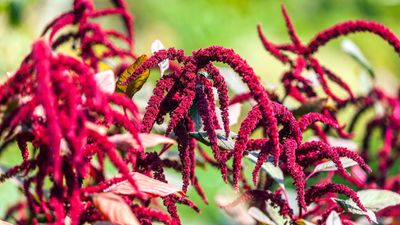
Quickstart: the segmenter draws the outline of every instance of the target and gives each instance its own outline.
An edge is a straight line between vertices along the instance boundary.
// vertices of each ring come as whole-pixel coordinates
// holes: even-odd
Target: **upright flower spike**
[[[51,46],[55,49],[62,44],[66,43],[68,40],[73,39],[73,50],[78,43],[82,52],[80,52],[82,58],[89,61],[92,66],[97,70],[98,62],[108,57],[118,57],[123,60],[126,57],[134,58],[133,50],[134,46],[133,37],[134,33],[132,24],[134,19],[127,9],[125,2],[121,0],[111,0],[115,7],[113,7],[102,9],[96,9],[95,4],[90,0],[74,0],[73,10],[72,10],[61,15],[47,25],[42,34],[43,36],[49,33],[49,41]],[[107,30],[103,29],[97,24],[89,20],[92,18],[102,17],[109,15],[120,15],[123,19],[127,35],[115,30]],[[119,39],[127,43],[128,47],[126,49],[118,47],[117,45],[113,43],[112,38]],[[79,29],[75,32],[61,33],[64,28],[71,25],[76,25]],[[96,53],[93,48],[94,45],[103,45],[107,48],[103,53],[99,54]]]
[[[257,30],[262,43],[265,49],[272,55],[280,61],[285,64],[287,63],[291,63],[291,62],[288,56],[281,52],[281,50],[276,46],[267,40],[265,36],[262,31],[261,26],[259,23],[257,26]]]
[[[308,97],[315,96],[313,89],[313,87],[309,86],[302,77],[298,77],[297,75],[296,63],[284,56],[287,51],[296,54],[298,58],[305,58],[307,67],[311,67],[317,74],[317,77],[327,95],[330,96],[339,106],[345,102],[350,102],[354,100],[354,96],[348,85],[338,76],[333,72],[319,63],[313,56],[313,55],[318,49],[329,41],[338,37],[357,32],[368,32],[376,34],[386,41],[399,53],[399,39],[387,28],[380,24],[374,22],[358,20],[345,22],[331,27],[319,33],[306,45],[302,44],[295,33],[292,23],[284,6],[281,7],[292,43],[279,45],[269,42],[262,33],[260,27],[258,29],[261,41],[268,52],[269,52],[284,64],[290,64],[290,73],[285,73],[283,78],[287,94],[302,102],[306,99],[301,94],[303,91]],[[340,98],[333,93],[328,84],[328,79],[337,84],[348,94],[348,98],[344,99]],[[290,85],[291,81],[296,81],[301,82],[301,86],[297,86]],[[287,76],[294,72],[296,73],[293,77]]]
[[[296,33],[291,20],[288,14],[284,5],[282,3],[281,7],[282,13],[284,17],[288,31],[289,35],[290,38],[293,43],[296,50],[300,52],[303,47],[302,46],[301,42],[298,37]]]

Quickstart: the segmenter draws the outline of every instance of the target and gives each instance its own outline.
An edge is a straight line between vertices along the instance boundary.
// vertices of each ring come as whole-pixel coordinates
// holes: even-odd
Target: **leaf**
[[[370,76],[369,73],[364,70],[362,70],[359,75],[359,87],[361,94],[366,95],[368,95],[370,92],[374,87],[373,81],[372,81]]]
[[[108,220],[114,223],[128,225],[141,225],[137,218],[133,213],[127,203],[123,199],[123,198],[115,194],[111,193],[101,193],[93,195],[93,201],[94,205],[101,214]]]
[[[143,148],[147,148],[156,146],[160,144],[176,144],[176,140],[166,137],[162,135],[156,134],[141,133],[140,132],[139,137],[142,143]],[[123,134],[116,134],[109,137],[108,138],[109,141],[115,144],[117,148],[122,150],[126,150],[130,148],[139,148],[140,146],[130,133],[125,133]]]
[[[85,123],[85,127],[90,130],[94,131],[102,135],[106,135],[107,134],[107,130],[106,127],[90,122],[86,121]]]
[[[233,126],[233,125],[237,124],[238,120],[239,120],[241,113],[242,105],[238,103],[236,104],[231,105],[228,107],[229,121],[229,126]],[[221,110],[218,108],[216,108],[216,113],[218,116],[218,120],[219,124],[223,124],[223,121],[221,115]]]
[[[165,48],[161,41],[157,40],[156,40],[152,43],[151,48],[151,49],[152,55],[160,50],[166,49]],[[160,63],[158,65],[160,69],[161,76],[163,76],[164,72],[169,68],[169,61],[167,58]]]
[[[400,204],[400,195],[394,192],[388,190],[370,189],[365,190],[357,191],[357,195],[361,202],[367,210],[367,212],[362,211],[355,202],[350,199],[345,200],[337,199],[332,199],[336,202],[346,211],[354,214],[365,215],[369,217],[373,222],[377,223],[376,215],[374,213],[391,206],[395,206]]]
[[[189,114],[195,125],[195,130],[197,131],[201,131],[203,128],[203,123],[201,117],[197,108],[194,103],[190,108],[189,113]]]
[[[341,208],[347,212],[354,214],[363,215],[367,216],[369,219],[376,223],[377,223],[377,219],[375,214],[372,210],[368,209],[367,210],[366,212],[359,208],[355,202],[350,199],[345,200],[333,198],[331,199],[336,202]]]
[[[131,81],[130,83],[126,85],[122,85],[122,84],[128,77],[132,75],[137,68],[147,60],[147,56],[145,55],[141,55],[141,56],[137,58],[135,62],[128,67],[123,73],[119,75],[116,86],[116,91],[121,93],[125,93],[130,99],[137,91],[139,91],[147,80],[150,74],[150,70],[146,70],[142,73],[137,76],[135,80]]]
[[[251,216],[258,221],[264,224],[273,225],[278,225],[270,219],[266,214],[259,209],[255,207],[250,207],[248,210],[249,215]]]
[[[291,219],[287,216],[283,216],[279,213],[280,207],[276,207],[272,206],[272,202],[269,200],[267,200],[266,203],[267,203],[266,210],[269,216],[275,223],[279,225],[284,224],[290,224]]]
[[[139,109],[140,112],[145,112],[145,109],[149,100],[153,93],[154,85],[153,86],[150,82],[146,82],[141,89],[141,91],[136,93],[132,99]],[[141,115],[141,119],[142,117],[144,115]]]
[[[179,161],[180,159],[179,152],[177,151],[166,151],[160,155],[160,159],[168,159],[174,161]],[[195,160],[196,158],[196,167],[205,168],[206,164],[203,158],[197,155],[196,154]]]
[[[164,182],[154,179],[150,177],[137,172],[133,172],[132,177],[135,181],[139,191],[146,194],[150,197],[163,197],[173,193],[177,193],[183,194],[182,190],[179,188]],[[115,184],[106,189],[105,192],[111,192],[116,194],[127,195],[134,195],[138,193],[132,186],[129,181],[125,180]]]
[[[284,176],[282,171],[279,167],[274,165],[274,161],[272,156],[270,156],[267,161],[263,163],[261,170],[264,171],[279,184],[280,187],[285,188],[284,183]],[[256,154],[253,152],[252,152],[246,156],[248,159],[254,163],[256,163],[258,159],[258,155],[254,155]]]
[[[232,68],[228,67],[218,67],[219,70],[221,74],[224,78],[227,85],[233,92],[235,94],[242,94],[248,92],[248,88],[247,87],[243,82]]]
[[[385,115],[385,111],[386,111],[384,106],[383,106],[382,102],[376,101],[378,102],[375,102],[373,106],[375,111],[376,116],[379,117],[383,117]]]
[[[342,225],[342,222],[337,212],[336,211],[332,211],[328,216],[326,220],[326,225]]]
[[[352,176],[357,180],[362,183],[365,183],[368,177],[365,171],[360,167],[358,166],[356,166],[351,168]]]
[[[314,170],[313,173],[316,173],[324,171],[326,172],[329,171],[336,171],[337,169],[335,163],[331,160],[328,161],[317,165]],[[343,168],[347,168],[353,166],[358,165],[358,163],[351,159],[346,157],[340,157],[340,161],[342,162]]]
[[[227,139],[225,136],[225,131],[218,129],[219,130],[215,130],[217,137],[217,143],[220,148],[226,150],[233,150],[234,148],[234,143],[235,145],[234,139],[236,139],[237,135],[236,133],[232,132],[231,131]],[[210,141],[208,137],[207,132],[203,131],[198,131],[200,132],[190,132],[189,135],[194,138],[203,143],[209,146],[210,146]]]
[[[373,78],[375,77],[373,68],[372,67],[362,52],[356,44],[349,39],[346,39],[341,42],[342,51],[348,54],[349,55],[359,63],[371,76]]]
[[[317,87],[321,86],[320,82],[318,78],[319,75],[313,71],[307,71],[304,76],[304,77],[310,81],[310,85],[313,87]]]
[[[296,224],[299,225],[315,225],[315,224],[303,219],[298,219],[297,221],[296,219]]]
[[[110,94],[114,93],[115,89],[115,79],[114,72],[111,70],[107,70],[95,74],[94,77],[96,83],[102,92],[109,94]]]
[[[23,188],[24,186],[24,181],[23,177],[19,176],[20,175],[16,175],[10,178],[10,179],[13,183],[19,187]],[[10,170],[10,168],[4,165],[0,164],[0,175],[2,175],[6,173],[6,172]]]
[[[140,132],[139,137],[142,142],[143,147],[146,148],[156,146],[160,144],[176,144],[176,142],[175,140],[162,135],[156,134],[141,133]]]
[[[400,195],[397,193],[387,190],[372,189],[368,189],[366,190],[362,190],[357,192],[357,194],[363,204],[366,208],[376,212],[390,206],[395,206],[400,204]]]
[[[304,103],[299,107],[292,112],[296,117],[300,117],[308,113],[313,112],[321,112],[323,108],[327,103],[327,99],[326,98],[322,98],[312,97],[314,98],[310,98],[307,102]]]
[[[96,225],[118,225],[118,224],[108,221],[97,221],[93,224]]]
[[[241,202],[237,202],[237,204],[230,205],[232,204],[232,203],[238,196],[236,195],[237,193],[230,196],[230,190],[223,190],[221,194],[217,194],[215,197],[215,201],[219,207],[223,209],[225,213],[229,216],[230,221],[225,221],[229,224],[248,225],[255,225],[257,222],[253,218],[248,212],[247,206]]]
[[[0,220],[0,225],[12,225],[12,224],[5,221]]]
[[[237,124],[238,120],[239,120],[242,107],[242,105],[238,103],[228,106],[229,122],[229,126],[233,126],[233,125]],[[203,129],[203,122],[196,106],[192,105],[190,109],[189,114],[195,124],[195,130],[198,131],[202,131]],[[218,119],[218,123],[222,125],[223,123],[221,111],[219,107],[216,107],[215,111]]]

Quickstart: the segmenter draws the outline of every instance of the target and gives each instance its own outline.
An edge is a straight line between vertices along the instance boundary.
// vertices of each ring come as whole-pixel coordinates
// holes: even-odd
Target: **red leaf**
[[[93,201],[94,205],[98,210],[105,218],[113,223],[127,225],[140,225],[140,223],[127,204],[121,197],[115,194],[111,193],[101,193],[93,195]]]
[[[118,224],[108,221],[97,221],[93,224],[96,225],[118,225]]]
[[[115,85],[116,83],[114,74],[112,70],[106,70],[108,71],[103,71],[98,73],[94,75],[94,78],[101,91],[102,91],[105,93],[111,94],[114,93],[115,89]]]
[[[139,136],[142,142],[143,147],[146,148],[155,146],[161,144],[176,144],[176,142],[175,140],[162,135],[154,134],[141,133]]]
[[[151,197],[163,197],[176,192],[183,194],[182,190],[179,188],[174,186],[157,180],[137,172],[133,172],[132,176],[135,181],[138,188],[141,192],[150,196]],[[126,180],[113,185],[104,191],[106,192],[111,192],[117,194],[128,195],[132,195],[136,194],[136,191],[129,182]]]
[[[170,138],[161,135],[155,134],[140,133],[139,136],[142,142],[143,148],[146,148],[155,146],[161,144],[174,144],[177,142],[176,141]],[[139,148],[140,146],[132,136],[131,134],[127,133],[123,134],[117,134],[109,137],[109,141],[115,144],[119,149],[124,150],[125,150],[132,147],[135,148]]]

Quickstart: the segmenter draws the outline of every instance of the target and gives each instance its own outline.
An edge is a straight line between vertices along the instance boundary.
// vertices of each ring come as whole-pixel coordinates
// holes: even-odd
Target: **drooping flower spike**
[[[311,124],[318,121],[335,128],[340,129],[339,125],[334,121],[326,117],[322,114],[316,113],[310,113],[303,116],[297,121],[291,113],[283,106],[277,103],[272,102],[274,113],[278,121],[283,127],[280,131],[280,143],[283,147],[283,160],[279,165],[292,177],[298,196],[298,200],[300,207],[306,209],[306,203],[304,197],[304,191],[306,187],[304,170],[311,165],[323,159],[331,159],[343,176],[347,177],[348,175],[341,162],[339,157],[347,157],[359,163],[366,171],[370,172],[370,169],[356,153],[344,148],[331,147],[327,144],[323,142],[306,142],[302,145],[302,132]],[[262,122],[261,113],[259,107],[255,106],[248,114],[242,123],[236,141],[234,150],[233,173],[233,184],[236,188],[240,177],[241,161],[247,145],[247,151],[261,149],[258,157],[258,161],[253,172],[253,182],[256,183],[262,163],[267,159],[272,147],[271,142],[267,139],[252,140],[249,144],[249,137],[258,124]]]
[[[157,52],[138,68],[124,83],[128,83],[136,78],[136,76],[145,70],[155,66],[162,61],[166,59],[173,60],[183,63],[183,66],[179,69],[180,73],[178,76],[182,85],[179,90],[181,98],[178,106],[171,113],[171,119],[167,129],[167,134],[176,126],[179,121],[188,116],[188,112],[196,97],[204,99],[199,91],[196,91],[196,77],[201,75],[196,74],[203,68],[210,73],[210,79],[212,79],[217,87],[220,87],[219,96],[222,113],[227,116],[226,107],[228,98],[226,88],[222,81],[222,77],[218,75],[217,70],[209,63],[216,61],[225,63],[232,67],[238,74],[242,76],[243,80],[248,86],[254,99],[259,102],[262,111],[262,116],[269,124],[267,132],[273,143],[278,143],[278,137],[276,120],[271,109],[269,98],[263,87],[259,84],[258,79],[251,68],[247,65],[243,59],[231,50],[215,46],[193,52],[193,56],[184,56],[182,51],[177,51],[173,49],[163,50]],[[222,153],[218,150],[216,143],[216,134],[213,128],[214,124],[206,118],[215,118],[214,113],[210,114],[214,110],[202,110],[201,114],[202,118],[205,123],[205,129],[210,137],[211,145],[213,149],[214,155],[221,165],[221,169],[224,179],[227,177],[225,165],[225,160]],[[276,159],[277,164],[280,152],[279,145],[274,145],[273,153]],[[225,133],[229,133],[229,127],[226,126],[227,120],[225,116],[223,116]],[[155,121],[154,116],[157,113],[152,113],[152,119],[144,118],[143,121]],[[204,105],[200,108],[209,108],[202,102],[199,106]],[[149,101],[149,106],[155,106],[154,102]],[[203,86],[207,86],[204,82],[203,80]]]
[[[137,109],[131,101],[126,101],[124,96],[110,95],[102,92],[95,82],[93,70],[85,64],[67,56],[52,53],[46,41],[41,39],[34,44],[31,56],[25,63],[30,67],[27,73],[19,71],[7,82],[1,86],[0,97],[4,106],[8,106],[13,98],[5,99],[10,92],[21,93],[21,97],[31,98],[27,103],[21,103],[14,108],[20,113],[4,115],[5,119],[1,125],[3,134],[7,130],[6,138],[18,138],[19,146],[24,160],[22,164],[11,169],[2,176],[2,180],[18,173],[27,175],[32,171],[39,170],[31,178],[36,182],[35,192],[40,200],[44,202],[43,181],[48,176],[53,182],[53,186],[50,190],[49,199],[57,215],[53,222],[61,223],[65,214],[63,205],[66,200],[62,192],[74,193],[75,197],[71,197],[71,211],[74,225],[78,221],[82,210],[80,200],[76,199],[80,194],[81,186],[77,182],[78,177],[87,177],[90,167],[84,160],[102,149],[106,150],[108,156],[130,181],[134,186],[135,182],[130,177],[128,168],[125,162],[120,159],[114,146],[102,141],[97,142],[97,150],[88,155],[83,149],[86,144],[105,138],[103,133],[95,137],[87,124],[90,123],[94,124],[99,122],[92,117],[96,115],[101,115],[106,123],[124,127],[139,142],[137,125],[133,121],[137,120]],[[123,115],[111,108],[109,100],[129,110],[129,117]],[[37,213],[46,212],[46,204],[36,205],[37,203],[31,201],[27,202],[31,208],[39,207]],[[36,154],[29,155],[26,148],[27,142],[31,142],[34,148],[39,150]],[[64,186],[63,179],[73,183],[73,185]],[[69,167],[75,171],[68,172]],[[15,129],[22,126],[24,129]],[[75,85],[81,83],[80,87]],[[25,85],[20,85],[21,81]],[[22,121],[21,116],[25,117]]]

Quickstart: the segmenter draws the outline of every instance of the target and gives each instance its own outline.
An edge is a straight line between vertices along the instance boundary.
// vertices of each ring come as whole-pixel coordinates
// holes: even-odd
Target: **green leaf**
[[[195,130],[197,131],[201,131],[203,127],[203,123],[200,115],[196,106],[195,105],[194,103],[190,108],[189,113],[189,114],[191,118],[195,124]]]
[[[371,76],[373,78],[375,77],[373,68],[357,45],[349,39],[346,39],[341,42],[342,51],[349,55],[354,59],[356,60],[358,64],[368,72]]]
[[[278,225],[270,219],[266,214],[259,209],[255,207],[250,207],[248,210],[248,214],[258,221],[264,224],[273,225]]]
[[[23,188],[23,184],[24,182],[22,177],[18,175],[11,177],[10,179],[13,183],[19,187]],[[10,171],[10,168],[6,166],[0,164],[0,174],[5,174],[9,169]]]
[[[367,210],[366,212],[359,208],[355,202],[350,199],[344,200],[340,199],[332,198],[341,208],[347,212],[354,214],[360,215],[364,215],[366,216],[375,223],[377,223],[377,219],[375,213],[371,210],[367,208]]]
[[[293,114],[298,118],[308,113],[313,112],[321,112],[325,105],[326,107],[327,103],[327,99],[325,98],[321,98],[313,97],[308,100],[299,107],[298,108],[293,110]]]
[[[280,185],[283,189],[285,188],[284,183],[284,176],[282,171],[279,167],[274,165],[274,161],[272,156],[270,156],[267,161],[263,163],[261,170],[264,171]],[[248,159],[254,163],[256,163],[258,159],[258,155],[254,155],[257,154],[252,152],[246,156]]]
[[[235,142],[234,139],[236,139],[237,135],[236,133],[232,132],[229,135],[227,139],[225,136],[225,131],[221,130],[215,130],[217,137],[217,144],[221,149],[228,150],[233,150]],[[210,146],[210,140],[208,137],[207,132],[203,131],[199,131],[201,132],[190,132],[189,135],[201,142],[205,144]]]
[[[267,212],[269,217],[277,224],[290,224],[291,219],[287,216],[283,216],[279,213],[280,207],[276,207],[272,206],[272,202],[269,200],[267,200],[267,204],[266,209]]]
[[[362,190],[357,192],[357,194],[363,204],[366,208],[376,212],[383,209],[388,207],[391,206],[399,205],[400,203],[400,195],[394,192],[387,190],[371,189],[367,189],[369,190]]]
[[[324,171],[336,171],[337,169],[335,163],[331,160],[328,161],[317,165],[314,170],[313,173],[316,173]],[[344,157],[340,157],[340,161],[341,161],[344,168],[346,168],[357,165],[359,164],[353,160],[349,158]]]
[[[326,220],[326,225],[342,225],[342,222],[337,212],[336,211],[332,211],[329,215]]]
[[[377,212],[381,210],[390,206],[400,205],[400,195],[394,192],[386,190],[372,189],[365,190],[357,191],[357,195],[361,202],[367,210],[366,212],[359,208],[353,200],[349,199],[344,200],[340,199],[332,198],[344,210],[351,213],[355,214],[368,216],[373,222],[378,223],[374,212]]]

